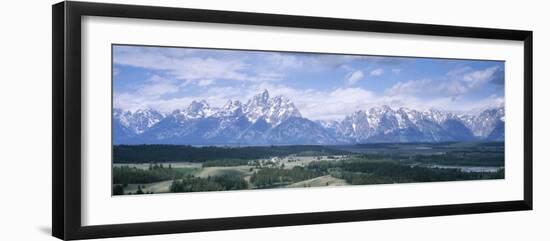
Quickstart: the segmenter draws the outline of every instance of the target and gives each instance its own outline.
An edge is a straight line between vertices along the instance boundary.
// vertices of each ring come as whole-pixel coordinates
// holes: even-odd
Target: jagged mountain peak
[[[442,124],[446,121],[450,119],[454,119],[458,117],[457,116],[453,114],[448,112],[444,112],[433,108],[429,108],[431,109],[422,112],[422,114],[424,117],[441,125]]]
[[[212,116],[218,117],[222,117],[237,116],[242,115],[243,111],[243,105],[240,101],[236,100],[228,100],[222,107],[217,110],[217,112]]]
[[[203,100],[198,101],[194,100],[188,105],[187,110],[189,112],[195,112],[199,111],[203,109],[209,109],[210,107],[210,106],[207,102],[207,101],[203,99]]]
[[[132,131],[133,133],[140,134],[150,128],[163,119],[165,115],[153,109],[140,109],[133,111],[126,110],[126,111],[116,108],[113,111],[113,118],[117,120],[120,125]]]
[[[240,101],[236,100],[228,100],[220,109],[220,111],[234,111],[243,107],[243,105]]]
[[[378,106],[356,110],[348,115],[340,121],[313,121],[303,117],[298,109],[290,99],[282,95],[272,96],[265,90],[251,97],[245,104],[237,100],[229,100],[221,107],[213,107],[205,100],[192,101],[187,107],[165,115],[153,109],[143,109],[132,111],[113,109],[113,131],[116,144],[161,144],[165,143],[176,144],[238,144],[260,145],[269,144],[349,144],[375,142],[427,142],[477,140],[504,140],[504,107],[499,107],[486,109],[475,114],[456,114],[435,109],[421,110],[404,107],[393,108],[387,105]]]
[[[187,118],[195,119],[198,118],[202,118],[210,116],[215,113],[216,110],[210,107],[206,100],[202,100],[198,101],[192,101],[188,106],[186,109],[186,114]]]
[[[269,99],[269,91],[266,89],[265,89],[261,92],[263,93],[257,94],[262,97],[261,98],[265,100]]]
[[[369,108],[366,112],[370,114],[382,114],[392,112],[394,111],[390,106],[386,105],[380,105],[382,106],[377,106]]]
[[[287,119],[291,117],[301,117],[301,113],[289,99],[281,95],[271,98],[268,91],[264,90],[263,92],[256,95],[250,100],[246,104],[243,109],[249,121],[255,122],[261,118],[273,126],[277,125]]]
[[[264,91],[253,96],[252,99],[249,100],[247,105],[266,106],[268,103],[270,99],[270,95],[267,89],[264,89]]]
[[[476,137],[482,138],[486,138],[491,134],[494,129],[498,127],[500,122],[504,122],[505,117],[505,113],[504,106],[496,106],[498,107],[489,108],[482,111],[478,115],[468,114],[464,114],[459,116],[460,120],[469,128]],[[503,132],[505,128],[501,128]]]

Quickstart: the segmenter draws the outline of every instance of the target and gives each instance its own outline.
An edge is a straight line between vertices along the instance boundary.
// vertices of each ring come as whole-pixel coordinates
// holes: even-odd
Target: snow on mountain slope
[[[113,109],[113,131],[115,144],[236,144],[257,145],[280,144],[347,144],[377,142],[431,142],[481,140],[504,140],[504,108],[488,109],[477,115],[457,115],[452,113],[436,110],[419,111],[402,107],[394,110],[388,106],[381,106],[353,112],[340,121],[313,121],[302,117],[301,113],[289,99],[283,96],[270,97],[269,92],[265,90],[250,99],[244,104],[236,100],[228,100],[226,104],[218,108],[212,107],[205,100],[193,101],[186,107],[168,114],[163,114],[154,110],[138,110],[134,112]]]
[[[123,111],[119,109],[113,109],[113,119],[117,120],[119,124],[135,134],[140,134],[157,123],[165,117],[164,115],[157,111],[150,109],[145,110],[141,109],[134,112],[127,111]]]
[[[268,123],[272,126],[276,126],[287,119],[291,117],[302,117],[298,110],[290,100],[283,96],[277,96],[270,99],[269,93],[266,89],[261,93],[256,95],[250,100],[246,104],[243,108],[246,115],[250,122],[255,122],[260,118],[262,118]]]
[[[493,108],[482,111],[479,115],[468,115],[468,114],[460,116],[460,118],[464,125],[470,129],[475,137],[480,138],[487,138],[497,126],[500,122],[504,122],[504,116],[505,114],[504,107],[497,108]],[[502,128],[502,132],[504,131]]]

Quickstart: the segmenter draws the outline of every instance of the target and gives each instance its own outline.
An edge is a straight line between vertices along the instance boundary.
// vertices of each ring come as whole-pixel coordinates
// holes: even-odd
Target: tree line
[[[291,169],[275,168],[263,168],[254,173],[250,178],[250,182],[257,186],[259,188],[267,188],[275,186],[287,185],[301,181],[314,178],[323,175],[323,173],[315,170],[310,170],[302,167],[296,166]]]
[[[175,180],[171,183],[170,190],[172,192],[187,192],[210,191],[239,190],[248,189],[248,183],[243,179],[239,176],[231,175],[222,175],[218,176],[204,178],[191,176],[186,176],[181,179]]]
[[[119,167],[113,167],[112,172],[113,184],[126,184],[149,183],[156,182],[175,179],[180,178],[193,172],[195,170],[192,168],[173,168],[170,166],[164,167],[163,165],[151,164],[147,170],[145,170],[134,167],[123,166]]]
[[[329,173],[335,177],[343,179],[350,184],[355,185],[371,184],[394,183],[426,182],[443,181],[469,180],[490,179],[499,179],[504,178],[504,171],[492,172],[464,172],[459,169],[437,168],[432,168],[408,165],[390,161],[371,161],[358,159],[339,162],[326,162],[328,161],[313,162],[308,165],[308,168],[322,172]]]
[[[113,148],[113,163],[148,163],[155,162],[159,163],[164,162],[202,162],[220,160],[234,160],[238,159],[245,160],[249,160],[274,157],[275,156],[286,156],[292,154],[299,154],[305,152],[327,155],[338,155],[347,154],[350,152],[332,149],[324,146],[303,145],[285,146],[262,146],[240,147],[219,147],[213,146],[201,147],[197,147],[186,145],[115,145]]]

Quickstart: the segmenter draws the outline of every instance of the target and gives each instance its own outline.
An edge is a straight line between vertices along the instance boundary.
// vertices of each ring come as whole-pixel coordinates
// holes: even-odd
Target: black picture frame
[[[533,35],[531,31],[451,26],[314,17],[208,10],[81,2],[61,2],[52,6],[53,39],[52,44],[53,113],[52,186],[52,232],[55,237],[66,240],[175,233],[298,225],[420,217],[524,210],[532,210],[533,205],[532,178],[532,117]],[[385,33],[459,37],[522,41],[524,45],[524,172],[523,199],[495,202],[473,203],[376,209],[271,215],[154,222],[141,222],[136,219],[136,223],[92,226],[81,226],[81,140],[82,136],[81,127],[81,20],[82,16],[94,16],[220,23],[336,30],[343,30]]]

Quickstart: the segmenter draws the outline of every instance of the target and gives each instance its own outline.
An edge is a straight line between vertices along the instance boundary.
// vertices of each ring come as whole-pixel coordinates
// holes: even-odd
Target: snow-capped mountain
[[[175,111],[160,118],[156,115],[148,115],[152,118],[148,121],[141,113],[159,113],[153,110],[139,110],[134,113],[115,109],[113,113],[113,125],[116,144],[160,143],[171,144],[275,144],[300,143],[284,136],[289,135],[288,131],[281,130],[282,126],[304,125],[304,132],[309,127],[314,131],[318,132],[324,128],[317,128],[317,124],[301,117],[300,112],[290,100],[283,96],[270,97],[269,92],[266,90],[252,97],[245,105],[237,100],[228,100],[226,104],[218,108],[211,107],[205,100],[194,101],[184,108]],[[309,143],[317,143],[322,142],[328,144],[330,140],[315,140],[311,137]],[[140,118],[140,122],[129,122],[133,118]],[[300,133],[295,133],[298,139],[303,137],[298,137]],[[141,122],[147,122],[145,127]],[[288,123],[284,123],[291,119]]]
[[[138,110],[134,112],[127,111],[123,111],[119,109],[114,109],[113,114],[113,119],[116,119],[121,126],[136,134],[140,134],[142,133],[156,124],[165,117],[162,113],[151,109],[145,110]]]
[[[184,113],[186,118],[191,119],[205,118],[210,116],[217,112],[215,111],[217,110],[212,109],[209,105],[205,100],[200,100],[202,101],[194,101],[189,105]]]
[[[426,142],[484,140],[504,140],[504,108],[487,109],[478,115],[458,115],[437,110],[419,111],[407,108],[393,109],[387,106],[376,107],[364,110],[358,110],[339,121],[313,121],[303,117],[300,112],[290,100],[283,96],[270,97],[269,92],[266,90],[254,96],[244,104],[235,100],[229,100],[221,107],[211,107],[205,100],[194,101],[186,107],[168,114],[163,114],[154,110],[138,110],[133,112],[116,109],[113,112],[113,132],[115,144],[180,144],[203,145],[260,145],[283,144],[349,144],[375,142]]]
[[[370,108],[366,111],[360,110],[346,117],[339,125],[337,129],[337,136],[348,140],[348,142],[362,143],[367,142],[432,142],[449,141],[472,140],[473,138],[470,130],[462,124],[458,116],[448,113],[432,110],[422,112],[403,107],[395,110],[387,106]]]
[[[504,107],[499,107],[501,108],[488,109],[482,112],[478,115],[464,115],[460,117],[463,123],[472,131],[473,135],[479,138],[487,138],[492,133],[494,129],[498,127],[499,125],[504,124]]]
[[[216,113],[212,114],[216,117],[232,117],[239,116],[243,114],[243,106],[241,102],[237,100],[233,101],[234,100],[229,100],[226,104],[219,109],[218,109]]]
[[[302,117],[298,110],[290,100],[283,96],[277,96],[273,98],[270,98],[268,91],[264,90],[263,92],[255,96],[250,100],[246,104],[243,109],[246,116],[250,122],[255,122],[261,118],[263,119],[272,126],[275,126],[280,124],[287,119],[291,117]]]

